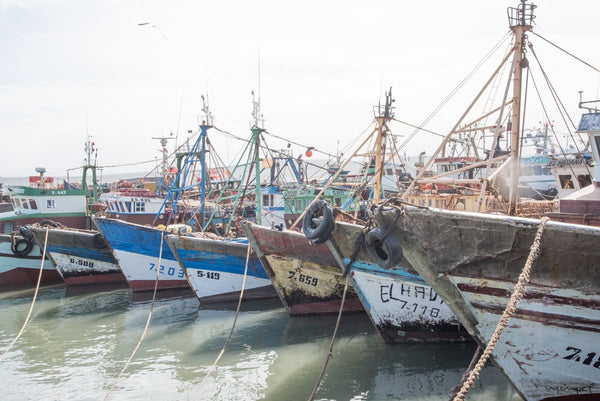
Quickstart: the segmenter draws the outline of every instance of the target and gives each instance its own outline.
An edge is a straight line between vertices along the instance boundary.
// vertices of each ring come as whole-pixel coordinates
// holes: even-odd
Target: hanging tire
[[[33,237],[28,227],[26,226],[21,226],[23,227],[19,227],[19,232],[23,237],[31,242],[33,242]]]
[[[378,227],[368,233],[366,239],[366,248],[374,262],[384,269],[391,269],[399,264],[403,257],[403,250],[398,240],[393,233],[390,232],[386,234],[387,230],[381,227]]]
[[[60,224],[54,221],[50,220],[45,219],[47,220],[42,220],[39,222],[40,226],[44,227],[49,226],[47,227],[58,228]]]
[[[319,200],[312,205],[307,211],[303,220],[303,232],[306,238],[315,244],[320,244],[326,242],[329,238],[335,226],[332,209],[327,204],[325,201]],[[319,219],[317,223],[312,219]]]
[[[19,238],[15,240],[11,246],[11,249],[13,253],[14,254],[21,257],[27,256],[32,250],[33,248],[33,243],[30,239],[26,238]]]
[[[103,236],[99,233],[97,233],[93,235],[92,239],[92,243],[94,247],[98,249],[102,249],[106,248],[107,245],[105,240]]]

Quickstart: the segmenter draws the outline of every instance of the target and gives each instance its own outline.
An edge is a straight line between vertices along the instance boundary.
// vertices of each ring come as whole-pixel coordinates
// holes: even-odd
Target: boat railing
[[[528,3],[524,0],[522,0],[518,7],[511,7],[507,8],[507,11],[509,22],[510,29],[517,26],[532,26],[533,21],[535,18],[534,11],[537,6],[532,3]]]

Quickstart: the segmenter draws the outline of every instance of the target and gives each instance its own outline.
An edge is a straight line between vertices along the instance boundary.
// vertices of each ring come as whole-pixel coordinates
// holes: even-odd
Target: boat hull
[[[539,254],[531,269],[531,278],[523,297],[502,335],[492,354],[496,363],[525,400],[539,400],[552,398],[569,399],[586,396],[600,396],[600,352],[595,348],[600,330],[600,250],[597,245],[600,241],[600,228],[550,222],[546,226],[540,243]],[[450,306],[473,337],[483,346],[488,343],[528,257],[540,220],[406,207],[404,217],[398,217],[397,209],[380,209],[374,214],[378,224],[389,227],[400,241],[405,254],[412,264]]]
[[[129,285],[133,291],[152,291],[157,285],[157,289],[166,289],[189,288],[184,271],[179,265],[165,240],[161,241],[162,234],[166,237],[166,233],[159,229],[125,222],[118,220],[103,218],[94,218],[94,221],[107,241]]]
[[[47,252],[55,267],[65,282],[69,285],[82,285],[127,282],[110,249],[103,238],[95,239],[98,232],[69,229],[49,229],[46,242]],[[30,231],[38,244],[43,244],[46,237],[46,228],[30,227]]]
[[[0,234],[0,291],[7,291],[34,288],[37,284],[41,264],[42,266],[41,250],[37,245],[33,245],[32,250],[26,255],[22,256],[14,254],[11,248],[11,236],[8,234]],[[50,260],[46,259],[43,264],[43,270],[40,285],[50,285],[63,283],[61,276],[54,268]]]
[[[335,314],[339,312],[345,283],[345,278],[338,266],[335,259],[325,244],[313,245],[306,240],[302,234],[292,231],[279,231],[251,224],[242,224],[252,246],[270,278],[279,296],[291,315]],[[364,312],[364,307],[350,286],[344,304],[344,312]]]
[[[206,303],[226,302],[238,300],[243,283],[247,256],[248,244],[243,242],[193,237],[169,235],[167,241],[173,253],[185,270],[188,281],[200,301]],[[277,295],[270,279],[256,256],[251,256],[249,260],[244,288],[244,299],[259,299],[276,297]]]
[[[328,245],[333,255],[337,253],[344,266],[348,266],[354,287],[373,323],[386,343],[427,342],[453,342],[472,341],[465,329],[461,326],[459,320],[441,298],[404,258],[400,258],[396,265],[383,268],[376,263],[364,246],[364,241],[356,241],[363,234],[364,226],[337,222]]]

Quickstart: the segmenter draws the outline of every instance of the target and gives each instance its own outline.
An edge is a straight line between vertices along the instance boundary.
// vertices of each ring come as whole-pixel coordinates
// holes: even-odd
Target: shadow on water
[[[156,300],[148,333],[110,400],[307,400],[322,368],[336,321],[337,316],[290,317],[278,299],[244,301],[229,346],[216,368],[203,386],[198,385],[221,350],[233,324],[237,303],[217,304],[200,304],[191,292],[160,291]],[[133,293],[128,289],[70,289],[58,287],[41,289],[33,317],[25,333],[2,363],[3,374],[0,378],[3,400],[74,399],[83,400],[103,398],[135,348],[148,318],[152,293]],[[327,371],[315,399],[322,400],[448,400],[451,388],[458,382],[474,351],[475,345],[385,345],[365,314],[343,316]],[[32,291],[0,297],[0,350],[8,345],[22,324],[31,300]],[[482,378],[469,395],[469,400],[492,400],[513,401],[520,400],[496,368],[489,366],[483,370]]]

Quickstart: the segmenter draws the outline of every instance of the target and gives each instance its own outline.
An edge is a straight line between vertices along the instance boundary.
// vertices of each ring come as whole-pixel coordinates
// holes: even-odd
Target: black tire
[[[366,239],[366,248],[374,262],[384,269],[389,269],[398,265],[403,257],[403,250],[398,240],[393,233],[389,232],[386,237],[387,230],[381,227],[378,227],[368,233]]]
[[[38,223],[43,227],[48,226],[48,227],[57,228],[59,227],[59,223],[55,222],[51,220],[42,220]]]
[[[11,247],[12,252],[16,255],[22,257],[26,256],[32,251],[33,247],[33,242],[27,238],[19,238],[14,241],[14,242]],[[23,248],[23,244],[25,244],[24,246]]]
[[[104,238],[100,233],[97,233],[93,235],[92,239],[92,243],[95,248],[99,249],[103,249],[107,247],[107,244]]]
[[[335,226],[332,209],[327,204],[325,201],[319,200],[312,205],[307,211],[303,220],[303,232],[306,238],[315,244],[320,244],[326,242],[329,238]],[[312,219],[319,219],[317,223]]]
[[[20,233],[23,237],[31,242],[33,242],[33,237],[28,226],[23,226],[18,228]]]

